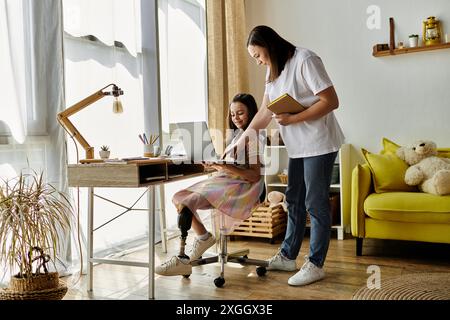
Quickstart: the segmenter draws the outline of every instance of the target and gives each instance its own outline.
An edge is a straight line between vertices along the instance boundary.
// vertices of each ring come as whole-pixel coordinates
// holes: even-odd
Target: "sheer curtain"
[[[12,178],[22,171],[30,168],[38,172],[43,171],[47,181],[63,192],[67,191],[66,173],[63,131],[56,121],[56,114],[64,109],[62,27],[62,10],[60,1],[46,0],[39,1],[27,0],[0,0],[0,84],[5,93],[0,106],[0,119],[7,125],[0,128],[0,132],[3,136],[0,141],[0,178]],[[70,235],[63,235],[56,267],[61,274],[65,274],[68,270],[71,262]],[[0,282],[9,281],[8,276],[0,277]]]
[[[142,44],[140,32],[141,21],[140,12],[141,1],[139,0],[73,0],[64,0],[65,26],[65,31],[75,37],[80,37],[88,35],[94,35],[102,42],[108,46],[112,46],[115,42],[119,42],[123,43],[129,52],[135,57],[142,51]]]
[[[217,129],[213,131],[225,133],[227,125],[226,121],[227,117],[229,100],[235,95],[240,92],[248,92],[249,88],[248,63],[248,54],[246,50],[246,44],[247,36],[245,14],[245,5],[244,1],[238,0],[206,0],[208,36],[208,77],[209,81],[208,92],[208,117],[210,128]],[[219,153],[223,150],[224,146],[217,143],[215,146]],[[225,142],[225,137],[217,138],[214,140]]]
[[[26,34],[24,28],[24,14],[23,1],[8,0],[0,0],[0,49],[0,72],[1,76],[0,81],[2,89],[7,93],[3,98],[3,102],[0,105],[0,120],[5,122],[11,132],[12,136],[17,142],[22,144],[25,140],[26,132],[26,101],[24,93],[26,92],[25,74],[25,40]]]

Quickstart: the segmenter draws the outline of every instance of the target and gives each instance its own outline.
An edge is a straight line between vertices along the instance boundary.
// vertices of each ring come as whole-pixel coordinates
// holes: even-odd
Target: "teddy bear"
[[[420,140],[409,146],[399,148],[396,152],[397,156],[406,162],[410,166],[405,173],[405,183],[413,186],[418,185],[420,190],[427,193],[438,195],[445,195],[450,194],[450,159],[437,157],[437,147],[434,142],[425,140]]]
[[[284,210],[285,211],[287,211],[286,198],[285,194],[282,193],[278,191],[271,191],[267,196],[267,200],[269,203],[269,207],[271,207],[271,208],[279,205],[280,203]]]

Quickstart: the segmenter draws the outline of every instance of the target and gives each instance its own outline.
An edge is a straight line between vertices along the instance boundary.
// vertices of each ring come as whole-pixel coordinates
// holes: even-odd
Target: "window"
[[[159,0],[159,32],[160,66],[161,109],[162,128],[165,144],[174,146],[173,153],[183,152],[180,141],[175,140],[170,135],[170,124],[180,122],[207,121],[207,53],[205,0]],[[171,201],[174,194],[179,190],[205,179],[205,177],[179,181],[177,184],[166,184],[165,189],[165,205],[167,226],[172,229],[177,223],[177,215],[176,210]]]
[[[207,75],[206,71],[207,59],[205,0],[161,0],[159,4],[159,35],[161,82],[162,128],[165,133],[169,132],[169,124],[171,123],[207,120]]]
[[[143,147],[137,135],[145,131],[145,108],[154,108],[153,113],[157,112],[157,106],[147,101],[144,90],[155,73],[144,72],[146,65],[156,57],[153,53],[144,49],[155,38],[156,28],[147,25],[149,19],[144,20],[140,17],[152,15],[148,0],[95,0],[63,0],[64,12],[65,76],[67,108],[111,83],[117,84],[125,92],[121,99],[125,112],[119,115],[112,113],[113,98],[105,97],[72,116],[71,120],[84,137],[95,150],[95,157],[99,158],[100,145],[109,145],[112,158],[118,158],[142,155]],[[94,250],[100,255],[115,252],[119,245],[129,246],[138,244],[146,239],[148,215],[130,211],[95,232]],[[123,189],[97,188],[95,192],[106,198],[125,205],[131,205],[145,191],[141,189]],[[94,228],[99,226],[121,214],[125,210],[96,197],[95,204]],[[77,150],[70,139],[68,140],[69,163],[76,163],[78,154],[84,159],[83,149]],[[81,187],[80,208],[83,216],[87,216],[87,190]],[[136,208],[147,208],[146,197],[140,201]],[[87,220],[82,218],[82,224]]]
[[[149,21],[152,1],[142,0],[95,0],[63,0],[65,28],[66,98],[68,107],[113,81],[126,92],[121,98],[124,106],[124,114],[118,116],[111,112],[112,101],[105,97],[70,118],[89,143],[94,146],[97,158],[100,145],[110,145],[112,157],[123,157],[142,154],[142,145],[137,136],[147,128],[153,129],[146,134],[159,133],[159,122],[161,121],[162,140],[165,146],[171,144],[169,132],[170,123],[207,120],[206,25],[204,0],[158,0],[159,35]],[[96,232],[94,245],[97,253],[113,245],[140,240],[139,236],[145,237],[147,230],[146,214],[129,213]],[[101,195],[125,204],[132,203],[143,190],[133,189],[96,189]],[[175,209],[170,202],[173,194],[181,188],[201,179],[197,179],[166,185],[166,215],[169,227],[177,223]],[[95,205],[94,227],[99,225],[120,213],[116,207],[97,199]],[[153,42],[157,35],[159,42],[161,110],[157,110],[157,104],[153,102],[156,83],[154,64],[157,56]],[[69,140],[69,158],[71,163],[76,163],[76,151]],[[82,189],[81,209],[85,215],[87,191]],[[139,208],[146,207],[145,198],[138,204]],[[161,120],[154,115],[161,114]]]

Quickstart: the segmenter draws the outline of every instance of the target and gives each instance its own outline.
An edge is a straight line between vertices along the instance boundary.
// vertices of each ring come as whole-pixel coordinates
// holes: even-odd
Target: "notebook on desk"
[[[220,158],[215,149],[209,130],[205,121],[200,121],[196,122],[176,123],[174,128],[177,130],[183,145],[187,160],[194,163],[215,164],[233,164],[233,161],[220,159]]]

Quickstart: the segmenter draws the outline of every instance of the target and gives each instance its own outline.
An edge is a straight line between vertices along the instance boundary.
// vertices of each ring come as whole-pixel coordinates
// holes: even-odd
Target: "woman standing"
[[[288,177],[288,186],[286,190],[286,199],[288,206],[288,220],[285,238],[278,253],[269,260],[268,270],[277,270],[292,271],[296,270],[296,261],[305,232],[307,210],[311,215],[310,249],[309,255],[300,270],[288,280],[288,284],[296,286],[305,285],[323,279],[325,275],[323,268],[329,244],[331,228],[329,193],[333,165],[338,151],[345,139],[333,112],[339,105],[337,94],[320,58],[313,52],[304,48],[296,47],[278,35],[274,30],[267,26],[257,26],[250,33],[247,44],[248,52],[256,61],[258,65],[265,65],[267,69],[265,92],[261,107],[241,139],[237,143],[238,147],[242,144],[244,138],[250,131],[266,128],[273,116],[278,123],[289,156]],[[284,114],[274,115],[267,107],[269,103],[286,92],[308,109],[298,114]]]

